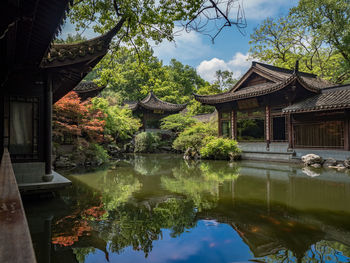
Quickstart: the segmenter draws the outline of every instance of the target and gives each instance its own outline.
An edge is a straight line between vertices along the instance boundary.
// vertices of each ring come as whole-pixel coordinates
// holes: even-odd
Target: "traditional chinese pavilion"
[[[47,180],[53,173],[51,167],[51,124],[52,104],[76,87],[79,83],[103,57],[107,51],[111,40],[122,24],[118,24],[106,34],[87,41],[71,44],[53,44],[53,40],[58,33],[68,10],[70,0],[49,0],[45,1],[37,0],[20,0],[18,1],[6,1],[1,4],[0,52],[1,59],[0,82],[1,86],[0,97],[0,119],[1,127],[0,132],[1,154],[4,148],[8,149],[10,155],[17,181],[27,185],[42,182],[43,175],[48,175]],[[81,84],[85,90],[93,91],[89,88],[85,88],[86,84]],[[96,90],[96,86],[88,85],[92,87]]]
[[[82,81],[72,90],[77,93],[81,100],[82,101],[84,101],[90,98],[96,97],[96,96],[100,94],[100,92],[106,87],[104,86],[99,86],[93,82],[91,81]]]
[[[67,93],[72,90],[101,59],[106,54],[111,40],[121,27],[123,20],[106,34],[90,40],[74,44],[52,44],[55,37],[60,31],[70,4],[74,2],[70,0],[3,0],[0,5],[0,145],[0,154],[2,158],[0,168],[0,205],[2,209],[0,220],[0,262],[35,262],[35,258],[27,224],[18,188],[23,191],[34,191],[47,190],[64,186],[71,182],[53,171],[51,167],[52,145],[52,105]]]
[[[163,101],[156,97],[156,95],[151,91],[144,99],[136,102],[126,102],[127,106],[132,110],[134,114],[142,119],[143,127],[141,127],[145,130],[150,129],[159,129],[160,121],[163,118],[172,114],[178,113],[186,108],[187,104],[175,104]]]
[[[214,95],[203,96],[195,94],[195,99],[203,104],[215,106],[218,112],[219,136],[237,139],[243,151],[243,157],[250,158],[260,158],[289,160],[295,156],[299,157],[306,153],[316,153],[326,158],[331,157],[342,159],[350,156],[349,127],[350,85],[337,86],[314,75],[298,71],[298,62],[294,70],[276,67],[257,62],[253,62],[251,67],[235,85],[229,91]]]

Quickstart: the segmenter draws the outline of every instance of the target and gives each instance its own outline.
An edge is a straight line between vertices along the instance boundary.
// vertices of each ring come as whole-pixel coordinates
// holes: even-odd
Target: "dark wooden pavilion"
[[[172,114],[178,113],[186,108],[187,104],[175,104],[163,101],[156,97],[156,95],[151,91],[144,99],[136,102],[125,102],[128,106],[133,112],[134,114],[142,119],[143,128],[144,130],[149,129],[159,129],[161,119]]]
[[[26,220],[17,186],[26,191],[59,187],[70,182],[53,171],[51,167],[52,104],[71,91],[100,60],[106,53],[112,38],[120,28],[121,24],[117,24],[113,29],[104,35],[84,42],[73,44],[51,44],[60,30],[70,6],[74,1],[66,0],[3,0],[0,6],[0,122],[0,152],[2,159],[0,170],[0,262],[35,262]]]
[[[343,159],[350,155],[349,129],[350,85],[338,86],[319,78],[315,75],[298,71],[298,62],[294,70],[286,69],[260,63],[254,61],[251,67],[237,83],[233,88],[226,92],[220,94],[205,96],[195,95],[195,99],[203,104],[215,106],[218,111],[219,136],[233,138],[239,141],[246,157],[251,158],[290,159],[293,154],[298,156],[308,152],[314,152],[328,158],[332,151],[336,158]]]

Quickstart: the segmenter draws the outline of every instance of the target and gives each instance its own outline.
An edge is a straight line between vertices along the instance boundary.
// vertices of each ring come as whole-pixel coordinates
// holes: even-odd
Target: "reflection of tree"
[[[227,165],[223,165],[223,162],[202,162],[197,164],[189,165],[185,162],[181,162],[177,167],[173,168],[173,177],[167,177],[165,176],[161,177],[161,183],[164,188],[174,193],[185,195],[188,199],[192,200],[195,206],[198,210],[214,208],[215,207],[219,197],[219,184],[226,180],[235,180],[238,176],[237,168]]]
[[[195,224],[195,213],[192,202],[181,198],[170,198],[150,210],[140,203],[140,206],[136,206],[135,204],[125,203],[112,212],[110,212],[110,223],[102,233],[102,235],[106,234],[111,241],[110,247],[113,252],[121,253],[125,247],[132,246],[134,250],[139,250],[144,252],[147,257],[153,246],[153,241],[162,237],[162,229],[166,228],[172,231],[171,236],[175,237],[179,235],[189,228],[193,227]],[[110,235],[110,229],[113,229],[113,233]]]
[[[322,240],[311,246],[309,250],[301,257],[297,257],[292,251],[288,250],[280,250],[277,254],[264,257],[264,262],[306,262],[348,262],[348,258],[350,257],[350,248],[347,246],[341,243],[333,241],[328,241]]]
[[[79,262],[83,262],[86,255],[91,252],[91,249],[76,249],[87,244],[93,247],[101,249],[106,253],[106,249],[101,248],[101,244],[110,244],[110,248],[113,252],[120,253],[127,247],[131,246],[133,249],[143,251],[147,257],[152,248],[153,241],[162,237],[162,229],[171,229],[171,236],[175,237],[183,233],[186,229],[191,228],[195,225],[195,209],[192,201],[181,197],[165,196],[154,198],[147,202],[143,199],[130,198],[134,192],[139,190],[142,185],[129,169],[118,166],[117,170],[100,172],[71,177],[72,181],[80,181],[74,183],[72,188],[66,192],[65,198],[71,206],[72,213],[56,221],[53,227],[53,243],[66,246],[74,246]]]
[[[210,180],[215,181],[219,183],[223,183],[225,181],[230,181],[235,180],[238,178],[239,174],[239,168],[236,163],[218,162],[211,162],[207,161],[209,162],[201,162],[200,167],[200,169],[205,177],[206,180]]]
[[[146,176],[151,175],[158,175],[162,174],[166,171],[169,166],[169,162],[165,162],[167,161],[162,158],[161,162],[159,156],[159,155],[156,154],[151,156],[135,155],[133,162],[134,168],[135,171],[141,174]],[[173,159],[170,161],[172,162],[175,160]]]
[[[75,254],[77,261],[81,263],[85,262],[85,259],[88,254],[93,253],[95,252],[95,248],[91,247],[87,247],[85,248],[73,248],[73,253]]]

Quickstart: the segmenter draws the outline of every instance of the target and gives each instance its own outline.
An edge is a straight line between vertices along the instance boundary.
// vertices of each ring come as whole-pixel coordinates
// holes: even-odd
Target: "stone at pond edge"
[[[71,162],[69,157],[65,156],[60,156],[56,159],[55,163],[55,167],[58,168],[65,168],[76,167],[77,165],[75,163]]]
[[[349,158],[345,160],[344,161],[344,166],[348,169],[350,169],[350,158]]]
[[[316,168],[320,168],[323,166],[321,164],[317,163],[310,165],[311,167]]]
[[[335,166],[337,165],[337,160],[333,158],[328,158],[328,160],[327,158],[323,164],[324,167]]]
[[[241,159],[241,154],[237,153],[230,152],[229,155],[230,161],[236,161]]]
[[[185,152],[183,158],[186,160],[195,160],[200,159],[200,155],[198,151],[191,147],[189,147]]]
[[[323,161],[323,159],[319,156],[315,154],[308,154],[301,157],[301,158],[303,162],[306,166],[310,166],[314,164],[318,164],[322,165]]]

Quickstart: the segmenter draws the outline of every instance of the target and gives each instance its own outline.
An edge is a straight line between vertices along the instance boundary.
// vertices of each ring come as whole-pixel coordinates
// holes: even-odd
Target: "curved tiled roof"
[[[83,41],[78,43],[66,44],[53,44],[50,48],[47,54],[43,59],[41,63],[41,67],[45,68],[58,67],[80,62],[81,61],[89,60],[94,57],[101,57],[105,55],[108,49],[111,40],[120,29],[123,23],[119,23],[109,31],[102,35],[89,40]]]
[[[219,103],[223,103],[237,100],[247,98],[265,95],[280,90],[297,80],[305,89],[315,93],[319,93],[323,89],[330,86],[331,84],[324,80],[317,78],[317,76],[312,74],[301,72],[297,72],[290,70],[276,67],[256,62],[253,62],[251,69],[245,74],[235,87],[228,91],[219,94],[211,95],[205,95],[205,96],[194,94],[196,100],[202,103],[211,105]],[[238,89],[243,82],[242,81],[253,72],[261,73],[269,76],[272,82],[268,82],[246,87],[243,89]]]
[[[99,91],[105,88],[104,87],[104,86],[101,87],[94,83],[95,82],[89,81],[83,81],[79,83],[73,90],[78,93],[83,93],[95,91]]]
[[[151,91],[143,100],[136,102],[126,102],[126,104],[128,104],[129,109],[134,110],[135,110],[139,107],[142,107],[149,110],[160,110],[170,112],[178,112],[186,108],[187,104],[175,104],[166,102],[161,100],[154,95]]]
[[[313,111],[318,111],[339,109],[350,108],[350,85],[347,86],[335,87],[330,89],[326,89],[322,91],[322,93],[316,95],[308,98],[302,101],[296,103],[281,110],[286,113],[308,112]]]

